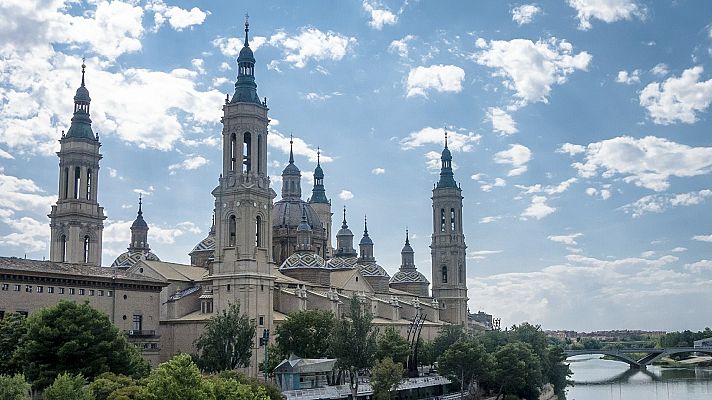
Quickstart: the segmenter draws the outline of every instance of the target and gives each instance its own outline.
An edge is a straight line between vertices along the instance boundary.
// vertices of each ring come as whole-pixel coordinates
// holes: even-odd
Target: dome
[[[255,60],[253,52],[249,46],[244,46],[241,50],[238,57],[238,62],[247,61],[255,62]]]
[[[75,102],[90,102],[91,100],[89,94],[89,92],[85,85],[81,85],[77,90],[74,99]]]
[[[140,251],[128,251],[119,255],[112,264],[111,267],[124,268],[128,269],[134,265],[140,260],[144,259],[148,261],[160,261],[160,259],[153,253],[149,251],[144,253]]]
[[[367,262],[365,263],[358,263],[358,267],[361,273],[365,277],[389,277],[388,273],[381,266],[374,262]]]
[[[279,270],[293,269],[302,268],[316,268],[323,269],[327,268],[327,263],[322,257],[315,253],[307,252],[296,252],[286,259],[283,263],[279,268]]]
[[[211,251],[211,252],[215,250],[215,236],[213,232],[204,239],[197,244],[192,250],[189,254],[192,254],[198,252]]]
[[[372,240],[368,235],[364,235],[360,241],[359,244],[362,245],[373,245],[373,241]]]
[[[343,224],[342,227],[337,233],[337,236],[353,236],[353,234],[351,230],[347,227],[343,227]]]
[[[396,283],[418,283],[429,284],[429,282],[425,276],[417,270],[407,271],[400,270],[391,278],[390,282],[391,284]]]
[[[414,253],[414,251],[412,247],[411,247],[409,242],[406,242],[406,243],[402,249],[401,253]]]
[[[336,270],[351,269],[356,268],[357,264],[357,257],[334,257],[329,259],[327,263],[327,268]]]
[[[132,229],[137,228],[149,229],[147,224],[143,218],[142,215],[139,214],[133,223],[131,227]]]
[[[282,173],[283,177],[285,175],[296,175],[300,177],[301,173],[298,167],[292,162],[290,162],[285,168]]]
[[[446,147],[445,147],[441,155],[441,160],[452,160],[452,156],[450,150]]]
[[[324,174],[323,170],[319,164],[318,164],[314,171],[314,178],[319,179],[321,178],[322,179],[324,178]]]
[[[273,227],[290,227],[297,228],[301,223],[303,214],[305,213],[307,222],[312,229],[315,230],[322,229],[322,223],[313,208],[307,203],[301,200],[293,200],[289,201],[285,200],[280,200],[274,204],[274,207],[272,211],[272,223]]]

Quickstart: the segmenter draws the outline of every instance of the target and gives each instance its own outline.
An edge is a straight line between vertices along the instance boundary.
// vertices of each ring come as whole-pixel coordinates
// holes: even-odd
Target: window
[[[17,284],[15,285],[14,286],[14,291],[20,291],[20,288],[21,286]]]
[[[67,252],[67,240],[66,235],[62,235],[60,239],[61,259],[62,263],[67,261],[67,256],[66,258]]]
[[[113,292],[109,290],[108,292],[107,290],[107,297],[111,297],[113,296]]]
[[[16,311],[16,313],[21,315],[25,317],[29,316],[27,311]]]
[[[89,296],[93,296],[95,295],[95,291],[92,289],[90,289],[89,292]]]
[[[7,291],[9,288],[9,284],[5,283],[3,283],[2,286],[1,290],[3,291]]]
[[[249,132],[245,132],[243,138],[243,164],[242,171],[245,173],[251,172],[251,157],[252,153],[251,140],[251,135]]]
[[[228,235],[229,240],[228,245],[230,247],[235,247],[236,243],[236,218],[234,214],[229,217],[228,232],[229,230]]]
[[[261,225],[262,225],[260,216],[257,216],[256,219],[256,230],[255,228],[256,234],[256,241],[255,243],[256,247],[261,247],[262,243],[262,237],[261,239],[262,233],[262,229]]]
[[[91,169],[87,169],[87,173],[86,192],[86,198],[87,200],[91,200],[92,188],[92,171]]]
[[[262,135],[258,135],[257,157],[257,170],[258,174],[263,172],[262,169]]]
[[[63,288],[58,288],[58,294],[63,294],[65,293],[65,289]]]
[[[465,281],[465,273],[464,269],[462,265],[459,265],[459,279],[460,283],[464,283]]]
[[[228,293],[229,291],[230,293],[231,287],[231,285],[229,284],[227,284],[226,288]]]
[[[37,289],[37,293],[43,293],[44,289],[43,286],[37,286],[36,291]]]
[[[441,213],[440,220],[441,218],[440,225],[440,230],[441,232],[445,232],[445,210],[443,209],[441,209]]]
[[[98,294],[96,295],[100,296],[104,296],[104,290],[98,290]]]
[[[29,293],[31,293],[33,291],[33,287],[30,285],[26,285],[25,291]]]
[[[75,293],[75,289],[73,288],[69,288],[68,290],[68,294],[70,295],[74,295]]]
[[[4,310],[0,310],[0,320],[4,319],[5,313],[5,311]]]
[[[448,279],[448,275],[447,268],[446,266],[442,266],[441,272],[442,274],[442,283],[447,283]]]
[[[133,316],[132,325],[132,330],[137,331],[141,331],[142,329],[142,315],[138,315],[134,314]]]
[[[47,288],[47,293],[49,294],[53,294],[54,292],[54,287],[51,287],[51,286]]]
[[[74,199],[79,199],[80,185],[81,175],[81,171],[80,167],[75,167],[74,182]]]
[[[79,295],[84,295],[85,293],[85,289],[80,288],[79,291]]]
[[[66,199],[68,198],[69,182],[69,168],[64,168],[64,174],[63,193],[63,198]]]
[[[264,316],[260,315],[259,317],[259,321],[258,325],[261,326],[265,325],[264,324]]]
[[[455,220],[455,209],[453,208],[451,208],[450,213],[451,231],[451,232],[455,232],[456,223]]]
[[[89,258],[90,244],[90,240],[89,236],[85,236],[84,239],[83,251],[84,253],[84,263],[88,263]]]

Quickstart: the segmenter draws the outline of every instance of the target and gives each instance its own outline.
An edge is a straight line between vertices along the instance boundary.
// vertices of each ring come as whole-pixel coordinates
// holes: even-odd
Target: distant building
[[[478,311],[477,313],[472,313],[468,314],[468,325],[470,329],[477,330],[493,330],[493,316],[482,311]]]
[[[712,338],[705,338],[698,340],[694,341],[694,348],[706,348],[704,349],[712,348]]]

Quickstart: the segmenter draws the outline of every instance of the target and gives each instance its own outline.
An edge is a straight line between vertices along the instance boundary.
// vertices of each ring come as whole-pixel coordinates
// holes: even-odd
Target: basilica
[[[116,326],[127,331],[130,340],[140,346],[151,363],[161,362],[180,352],[195,353],[194,341],[199,337],[207,320],[236,302],[257,327],[250,373],[256,375],[265,350],[257,337],[266,337],[293,312],[310,309],[329,310],[340,316],[352,296],[356,295],[374,316],[375,327],[394,327],[404,335],[417,315],[424,318],[421,338],[431,340],[445,324],[468,325],[465,244],[463,229],[463,196],[452,171],[452,156],[444,136],[440,176],[432,192],[431,283],[418,269],[406,230],[399,269],[392,277],[378,264],[368,229],[368,221],[364,218],[362,235],[356,248],[347,208],[336,212],[339,228],[332,243],[333,208],[325,187],[325,174],[319,160],[313,172],[314,185],[306,201],[301,186],[302,173],[294,161],[292,150],[283,173],[279,200],[267,176],[269,120],[267,102],[258,96],[255,75],[255,59],[249,43],[249,25],[246,21],[244,45],[237,58],[238,72],[234,94],[223,104],[222,155],[221,169],[215,173],[213,220],[209,234],[189,251],[190,265],[164,262],[149,249],[147,224],[140,199],[127,250],[105,268],[101,259],[104,212],[98,201],[100,146],[99,136],[91,131],[90,102],[83,64],[81,84],[74,98],[74,111],[69,130],[60,137],[58,200],[49,213],[51,234],[50,261],[32,261],[0,256],[0,319],[5,312],[29,312],[67,298],[88,302],[108,314]]]

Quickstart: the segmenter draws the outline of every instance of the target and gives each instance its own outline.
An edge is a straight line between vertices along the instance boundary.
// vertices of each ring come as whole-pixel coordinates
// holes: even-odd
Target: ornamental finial
[[[320,147],[318,147],[317,150],[317,165],[320,166]]]
[[[293,150],[293,135],[290,134],[290,154],[289,163],[292,164],[294,163]]]
[[[367,217],[368,216],[364,215],[364,236],[368,236],[367,223]]]
[[[139,193],[139,207],[138,214],[141,215],[142,215],[142,193]]]
[[[448,134],[446,130],[445,133],[445,148],[448,148]]]
[[[249,47],[248,35],[249,29],[249,15],[247,12],[245,15],[245,35],[244,46]]]
[[[406,239],[405,244],[408,245],[409,245],[409,231],[407,227],[406,228]]]
[[[86,69],[85,61],[85,57],[83,57],[82,60],[82,66],[81,64],[82,72],[82,77],[81,86],[84,87],[85,85],[85,67]]]

